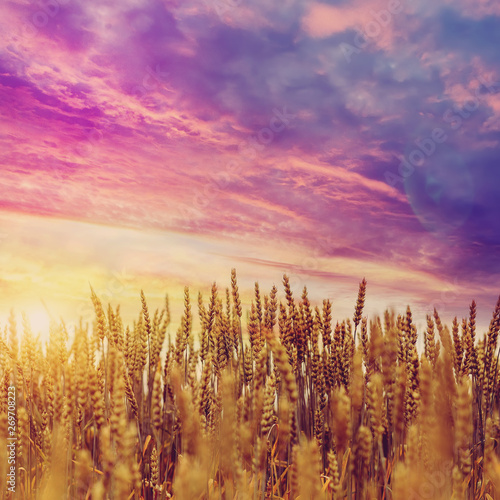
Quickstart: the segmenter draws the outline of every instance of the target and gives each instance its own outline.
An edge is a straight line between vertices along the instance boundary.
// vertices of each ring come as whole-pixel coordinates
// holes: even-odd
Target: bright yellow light
[[[50,322],[50,318],[46,310],[41,306],[39,308],[35,307],[29,309],[25,311],[25,313],[31,327],[31,329],[35,336],[39,333],[41,334],[41,337],[48,335]]]

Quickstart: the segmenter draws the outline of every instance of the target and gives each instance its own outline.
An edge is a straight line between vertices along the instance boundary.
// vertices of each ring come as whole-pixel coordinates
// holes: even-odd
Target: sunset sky
[[[307,284],[312,300],[332,299],[335,320],[352,316],[359,283],[364,276],[368,282],[366,312],[372,316],[391,306],[402,312],[410,303],[419,322],[436,305],[445,319],[466,315],[472,298],[478,300],[479,326],[486,327],[500,291],[500,4],[495,0],[346,1],[184,0],[5,0],[0,3],[0,325],[11,309],[27,311],[37,329],[46,327],[47,312],[73,322],[79,316],[90,322],[89,282],[106,302],[123,303],[128,321],[138,314],[141,287],[155,308],[169,292],[176,312],[184,284],[191,287],[194,300],[200,289],[206,296],[212,281],[228,287],[231,267],[237,268],[240,287],[247,301],[256,279],[267,294],[273,282],[281,288],[282,273],[289,273],[296,295]]]

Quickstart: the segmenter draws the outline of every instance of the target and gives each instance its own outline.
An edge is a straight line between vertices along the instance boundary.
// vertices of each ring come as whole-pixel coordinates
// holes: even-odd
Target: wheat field
[[[168,297],[162,310],[150,311],[143,292],[136,322],[125,327],[119,309],[104,305],[92,290],[95,319],[91,326],[80,324],[71,343],[64,323],[50,325],[50,339],[44,344],[32,333],[27,317],[19,328],[13,313],[0,334],[0,375],[1,379],[0,426],[0,474],[3,483],[2,498],[55,500],[62,499],[177,499],[485,499],[500,498],[500,463],[497,446],[500,433],[499,378],[497,340],[500,327],[500,298],[485,336],[476,332],[476,305],[473,300],[465,318],[444,326],[437,311],[427,318],[427,329],[420,333],[424,348],[417,350],[418,335],[409,306],[404,313],[389,312],[370,320],[363,315],[367,281],[361,281],[352,319],[333,320],[331,302],[325,299],[320,307],[312,306],[305,287],[301,297],[293,297],[288,276],[283,277],[283,297],[280,301],[276,286],[264,295],[256,282],[251,311],[243,312],[234,269],[228,289],[219,289],[215,283],[206,302],[200,294],[194,302],[187,287],[184,292],[184,311],[178,331],[171,337]],[[199,316],[200,331],[193,332],[194,308]]]

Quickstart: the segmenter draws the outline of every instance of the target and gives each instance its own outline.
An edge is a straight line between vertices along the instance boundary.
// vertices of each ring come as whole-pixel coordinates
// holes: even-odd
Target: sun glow
[[[43,337],[47,335],[49,331],[50,321],[49,315],[42,305],[38,307],[32,307],[24,311],[24,314],[28,321],[32,331],[35,336],[39,334]]]

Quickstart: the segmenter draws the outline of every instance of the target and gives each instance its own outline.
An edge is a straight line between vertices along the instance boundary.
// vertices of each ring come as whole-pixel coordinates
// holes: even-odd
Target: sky
[[[194,299],[199,290],[206,296],[213,280],[223,292],[235,266],[244,300],[248,303],[255,280],[266,293],[288,273],[297,296],[306,284],[312,301],[332,300],[335,320],[352,316],[360,280],[368,279],[366,314],[381,314],[387,306],[402,312],[410,303],[419,322],[436,306],[445,319],[466,316],[471,299],[478,301],[478,325],[486,329],[500,290],[500,57],[500,4],[492,0],[364,0],[344,1],[184,0],[2,0],[0,6],[0,325],[12,309],[26,311],[36,329],[45,330],[49,315],[73,322],[80,316],[91,322],[90,284],[106,302],[122,303],[127,320],[138,316],[140,289],[157,308],[168,291],[175,313],[180,307],[183,286],[188,285]]]

